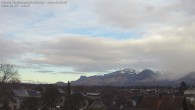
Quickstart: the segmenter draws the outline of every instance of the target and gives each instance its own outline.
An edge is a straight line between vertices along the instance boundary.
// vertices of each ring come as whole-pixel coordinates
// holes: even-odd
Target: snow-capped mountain
[[[107,74],[106,74],[99,76],[93,76],[85,77],[87,76],[82,76],[77,80],[72,82],[73,85],[96,85],[100,86],[103,85],[118,86],[122,86],[139,85],[137,84],[143,85],[151,83],[156,80],[155,77],[157,77],[157,73],[156,75],[152,70],[146,69],[140,72],[138,72],[132,69],[128,69],[127,68],[120,70]]]
[[[83,85],[94,86],[92,85],[101,86],[106,86],[104,85],[111,86],[157,86],[174,85],[178,85],[181,81],[185,81],[191,84],[194,84],[195,82],[195,72],[193,73],[191,73],[181,78],[176,80],[163,79],[159,78],[163,76],[159,72],[155,72],[149,69],[145,69],[141,71],[137,71],[132,69],[125,68],[111,73],[97,76],[91,76],[87,77],[85,76],[81,76],[78,80],[70,82],[74,85]]]

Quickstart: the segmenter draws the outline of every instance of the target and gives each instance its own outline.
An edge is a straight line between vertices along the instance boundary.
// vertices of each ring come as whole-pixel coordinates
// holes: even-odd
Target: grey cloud
[[[40,70],[35,72],[44,73],[53,73],[55,71],[45,70]]]
[[[12,58],[16,58],[19,57],[22,52],[22,48],[21,45],[16,42],[15,42],[11,40],[9,40],[1,36],[0,37],[0,62],[7,62],[11,61]]]
[[[110,25],[116,27],[121,27],[124,29],[129,29],[134,28],[140,25],[154,22],[163,21],[168,15],[167,11],[163,11],[166,9],[161,10],[164,6],[160,4],[158,4],[151,2],[144,2],[140,0],[132,1],[134,0],[125,0],[121,1],[117,0],[106,0],[108,1],[99,0],[96,4],[94,9],[94,13],[96,13],[98,17],[98,19],[100,23]]]
[[[42,9],[42,10],[39,9],[29,8],[25,10],[19,8],[17,9],[4,9],[0,11],[5,16],[1,16],[0,20],[5,22],[0,23],[4,28],[0,30],[2,33],[9,32],[17,32],[17,37],[19,38],[34,35],[35,38],[38,32],[39,36],[47,34],[46,35],[50,34],[50,29],[54,33],[60,33],[65,30],[71,30],[78,29],[78,27],[83,28],[91,28],[95,29],[100,28],[104,30],[109,29],[107,30],[115,31],[113,30],[121,31],[133,29],[141,29],[147,32],[147,29],[152,27],[157,28],[163,25],[174,25],[188,21],[191,19],[191,15],[194,15],[194,5],[193,7],[194,1],[192,0],[168,0],[170,1],[154,0],[147,1],[139,0],[106,0],[108,1],[102,0],[86,0],[81,2],[78,0],[71,0],[68,5],[62,8],[52,7],[48,6],[44,7],[38,7]],[[20,13],[20,16],[16,15]],[[25,27],[25,33],[23,30]]]
[[[62,33],[66,30],[70,30],[87,29],[94,29],[90,34],[96,33],[97,31],[101,29],[104,31],[110,30],[108,32],[116,31],[120,32],[126,30],[130,31],[135,30],[140,30],[146,32],[151,28],[158,28],[164,25],[173,25],[187,21],[193,18],[185,15],[191,15],[194,9],[192,4],[194,4],[193,1],[187,0],[183,0],[184,2],[172,0],[165,2],[161,0],[151,0],[148,2],[141,0],[106,0],[108,1],[102,0],[86,0],[81,2],[78,0],[71,0],[68,5],[62,8],[52,7],[48,6],[44,7],[40,7],[36,9],[34,8],[29,8],[25,10],[19,8],[15,9],[4,9],[0,11],[4,16],[0,16],[0,21],[4,21],[0,23],[0,25],[5,28],[0,29],[0,33],[6,33],[13,32],[15,33],[15,37],[21,40],[35,40],[40,39],[47,36],[51,34]]]
[[[194,57],[195,53],[195,43],[190,39],[186,39],[183,37],[166,37],[162,36],[158,38],[154,37],[146,38],[148,39],[134,40],[130,39],[126,40],[115,40],[103,38],[79,37],[78,36],[74,37],[62,37],[55,40],[40,42],[40,45],[38,45],[37,49],[33,50],[35,53],[43,55],[42,58],[38,58],[33,60],[29,60],[28,63],[45,64],[50,64],[50,65],[66,67],[66,66],[71,67],[75,69],[75,71],[82,72],[103,72],[115,69],[121,69],[119,68],[129,67],[138,69],[143,68],[151,68],[163,70],[170,70],[179,73],[194,71],[194,67],[193,66],[195,63]]]
[[[95,3],[93,11],[97,17],[97,21],[106,27],[112,26],[110,27],[115,28],[121,28],[124,30],[135,29],[143,29],[141,30],[148,32],[146,31],[150,28],[159,28],[165,25],[175,25],[182,24],[182,25],[189,21],[193,19],[195,9],[193,5],[195,1],[189,0],[172,0],[168,1],[152,0],[150,2],[146,2],[142,0],[121,0],[123,1],[117,0],[106,0],[108,1],[103,0],[99,0],[99,1]]]

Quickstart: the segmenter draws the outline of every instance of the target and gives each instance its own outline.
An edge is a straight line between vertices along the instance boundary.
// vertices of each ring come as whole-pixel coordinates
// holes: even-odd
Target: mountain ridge
[[[188,83],[189,84],[194,84],[195,82],[195,72],[190,73],[179,79],[174,80],[164,79],[160,79],[161,76],[162,78],[162,74],[159,73],[161,72],[156,72],[150,69],[145,69],[141,71],[137,71],[132,69],[124,68],[126,69],[123,69],[106,74],[97,76],[98,75],[92,76],[88,76],[90,77],[85,76],[81,76],[78,80],[70,82],[73,84],[71,85],[77,85],[96,86],[106,86],[104,85],[111,86],[174,86],[180,84],[181,81],[184,81]]]

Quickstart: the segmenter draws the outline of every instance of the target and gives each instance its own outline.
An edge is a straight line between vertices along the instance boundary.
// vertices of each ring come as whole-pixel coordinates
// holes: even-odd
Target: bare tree
[[[18,76],[19,76],[17,69],[13,66],[15,65],[8,64],[4,63],[6,64],[0,64],[0,82],[3,83],[10,83],[16,80],[18,80]]]

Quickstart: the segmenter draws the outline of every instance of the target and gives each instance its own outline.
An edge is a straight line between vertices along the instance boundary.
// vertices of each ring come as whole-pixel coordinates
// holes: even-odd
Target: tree
[[[69,94],[71,95],[67,95],[64,103],[64,110],[79,110],[79,108],[83,105],[84,101],[84,97],[80,94]]]
[[[60,95],[60,93],[56,87],[52,85],[51,86],[50,85],[42,95],[42,100],[45,107],[47,108],[47,107],[51,109],[52,110],[52,107],[56,106],[56,104],[57,100]]]
[[[11,85],[7,83],[15,84],[20,82],[19,79],[19,75],[17,70],[14,66],[14,65],[3,63],[5,64],[0,64],[0,86],[2,89],[0,91],[1,93],[5,93],[10,89]]]
[[[68,80],[67,87],[67,95],[70,95],[71,93],[71,89],[70,82]]]
[[[184,95],[184,91],[187,90],[187,86],[185,82],[183,80],[180,85],[180,89],[179,87],[181,95]]]
[[[18,80],[18,76],[19,76],[17,69],[13,66],[15,65],[8,64],[4,63],[6,64],[0,64],[0,82],[3,83],[8,83]]]

